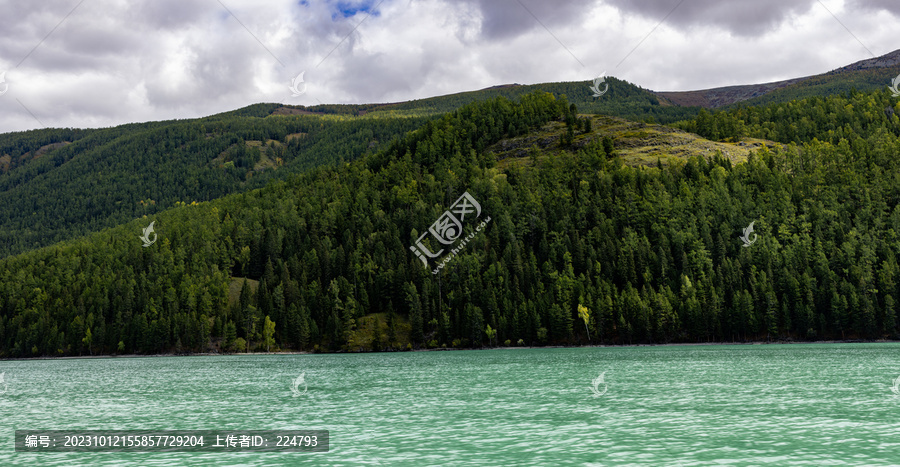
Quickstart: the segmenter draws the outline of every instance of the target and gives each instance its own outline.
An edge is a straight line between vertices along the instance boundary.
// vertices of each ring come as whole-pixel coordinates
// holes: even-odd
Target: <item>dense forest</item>
[[[256,116],[273,110],[267,106],[203,119],[126,125],[104,130],[39,130],[3,135],[0,139],[0,154],[6,154],[11,163],[0,177],[0,256],[21,252],[123,223],[142,215],[151,215],[181,202],[205,201],[264,186],[267,182],[322,165],[332,165],[376,151],[380,145],[422,125],[429,117],[358,118],[310,116]]]
[[[852,91],[842,95],[815,97],[760,107],[741,106],[734,109],[711,112],[702,109],[693,120],[678,122],[673,125],[713,140],[736,140],[746,136],[767,139],[780,142],[802,144],[821,140],[836,146],[845,140],[857,153],[868,153],[871,138],[883,136],[885,140],[877,144],[892,144],[894,137],[900,135],[900,102],[888,89],[867,93]]]
[[[514,102],[502,97],[461,107],[352,162],[314,168],[258,189],[207,202],[186,204],[81,238],[0,260],[0,355],[11,357],[61,355],[291,349],[314,350],[381,350],[405,347],[479,347],[487,345],[565,345],[769,340],[868,339],[896,337],[900,206],[898,117],[886,111],[886,94],[877,91],[699,116],[680,125],[719,139],[751,134],[784,142],[784,147],[760,150],[736,166],[720,156],[651,167],[631,167],[615,156],[615,138],[596,134],[596,143],[577,150],[533,150],[521,160],[498,160],[485,148],[502,139],[526,133],[552,120],[589,134],[588,118],[565,99],[545,93],[528,94]],[[474,236],[474,223],[462,225],[470,239],[436,275],[409,248],[466,192],[492,221]],[[144,248],[137,236],[153,220],[160,240]],[[376,326],[369,342],[359,342],[360,329],[374,318]],[[758,238],[748,246],[739,237],[752,221]],[[709,117],[713,127],[736,127],[734,134],[709,133]]]
[[[513,99],[536,90],[571,96],[570,101],[592,112],[664,122],[693,118],[698,108],[662,107],[651,92],[615,78],[609,78],[609,92],[600,99],[592,97],[587,81],[503,87],[392,104],[289,106],[258,104],[206,118],[130,124],[98,130],[48,129],[0,134],[0,257],[27,251],[122,223],[141,215],[152,215],[182,202],[207,201],[264,186],[269,182],[324,165],[335,165],[377,152],[381,146],[462,105],[501,96]]]

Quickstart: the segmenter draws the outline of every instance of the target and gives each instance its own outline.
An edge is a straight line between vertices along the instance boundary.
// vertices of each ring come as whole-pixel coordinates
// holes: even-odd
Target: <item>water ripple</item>
[[[900,371],[900,344],[819,344],[811,345],[634,347],[624,348],[533,349],[375,354],[229,356],[1,361],[9,390],[0,396],[0,413],[8,429],[0,432],[0,464],[5,465],[349,465],[711,465],[897,465],[900,400],[889,388]],[[81,453],[17,454],[11,451],[14,429],[155,429],[278,430],[330,429],[331,450],[327,453]],[[304,372],[307,392],[294,398],[290,383]],[[603,372],[607,392],[597,398],[591,390],[592,381]]]

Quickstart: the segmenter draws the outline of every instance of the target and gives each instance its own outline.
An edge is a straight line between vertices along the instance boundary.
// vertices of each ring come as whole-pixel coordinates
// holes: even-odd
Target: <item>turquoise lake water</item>
[[[0,361],[5,384],[0,384],[0,465],[332,465],[336,466],[453,465],[900,465],[900,397],[891,388],[900,374],[900,343],[850,344],[738,345],[523,349],[403,353],[166,357]],[[329,430],[331,450],[319,453],[129,452],[22,453],[14,451],[14,430]],[[303,373],[305,383],[293,394],[292,382]]]

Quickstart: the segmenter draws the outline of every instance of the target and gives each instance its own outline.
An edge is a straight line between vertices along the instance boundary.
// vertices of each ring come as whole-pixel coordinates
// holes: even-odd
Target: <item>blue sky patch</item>
[[[332,15],[332,19],[335,20],[339,18],[348,18],[354,16],[359,13],[370,14],[374,16],[378,16],[378,12],[373,9],[376,4],[376,0],[365,0],[361,2],[337,2],[336,7],[337,11]]]

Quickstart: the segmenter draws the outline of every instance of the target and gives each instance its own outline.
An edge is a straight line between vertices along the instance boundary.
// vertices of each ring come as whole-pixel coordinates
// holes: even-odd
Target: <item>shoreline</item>
[[[228,353],[211,352],[199,353],[130,354],[118,355],[98,355],[53,357],[43,356],[39,357],[19,358],[10,357],[0,358],[0,361],[23,361],[46,360],[134,358],[179,357],[222,356],[253,356],[276,355],[326,355],[349,354],[381,354],[452,351],[481,350],[551,349],[586,348],[666,347],[691,346],[759,345],[845,344],[876,343],[900,343],[900,340],[882,340],[838,340],[816,341],[767,341],[733,342],[677,343],[651,344],[608,344],[565,346],[504,346],[473,348],[444,348],[401,350],[383,352],[365,351],[357,352],[339,351],[335,352],[287,351],[270,352]]]

